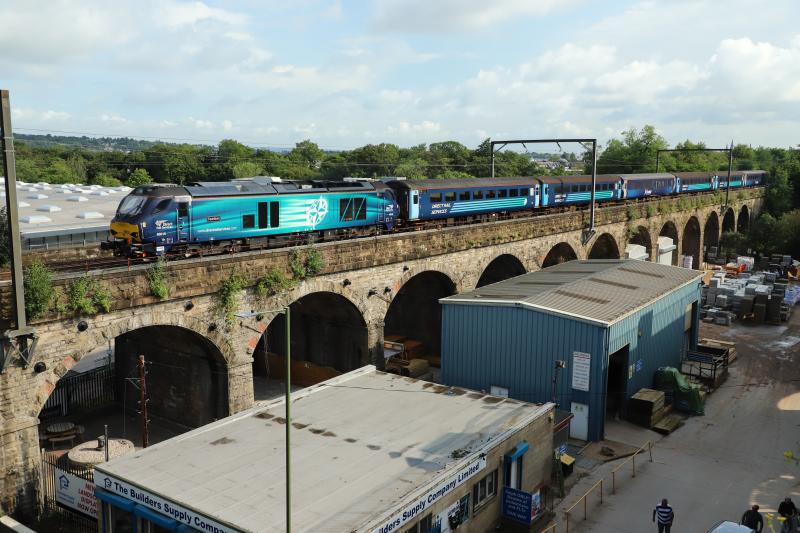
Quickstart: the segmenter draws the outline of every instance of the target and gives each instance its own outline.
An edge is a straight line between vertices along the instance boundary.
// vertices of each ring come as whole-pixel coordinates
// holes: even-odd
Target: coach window
[[[468,191],[463,191],[459,193],[459,201],[469,201],[470,199],[470,192]]]
[[[430,200],[432,203],[437,202],[441,202],[442,200],[442,194],[440,193],[431,193],[430,196]]]
[[[446,192],[444,198],[446,202],[451,202],[455,201],[456,195],[457,194],[453,191],[454,192]]]
[[[478,190],[473,192],[473,200],[479,200],[483,199],[483,191]]]
[[[255,227],[255,215],[251,214],[247,214],[242,216],[242,225],[243,229],[251,229]]]
[[[507,190],[503,189],[498,191],[498,198],[503,198],[507,197]]]
[[[528,195],[528,190],[526,189],[520,189],[519,191],[519,195],[523,197]]]
[[[512,189],[510,190],[509,191],[509,197],[518,197],[518,195],[519,191],[516,189]]]
[[[496,197],[496,191],[494,190],[490,190],[486,191],[486,198],[488,199],[492,199]]]

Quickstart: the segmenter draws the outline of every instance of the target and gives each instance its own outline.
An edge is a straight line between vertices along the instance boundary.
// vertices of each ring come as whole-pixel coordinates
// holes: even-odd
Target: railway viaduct
[[[223,282],[236,272],[253,284],[272,268],[288,273],[293,250],[284,249],[191,259],[169,264],[166,273],[169,297],[162,299],[153,296],[147,278],[147,266],[88,273],[92,278],[109,289],[113,297],[111,311],[93,316],[69,316],[61,309],[33,322],[38,340],[33,360],[26,367],[21,359],[11,359],[0,379],[0,506],[7,512],[29,510],[34,503],[40,459],[39,414],[59,380],[85,355],[115,346],[115,368],[120,380],[133,375],[132,360],[143,353],[151,364],[148,380],[151,412],[190,429],[251,406],[259,398],[253,384],[266,374],[265,352],[285,353],[285,317],[277,311],[291,305],[291,356],[343,372],[371,362],[381,365],[384,334],[418,339],[427,353],[439,352],[439,298],[570,259],[619,258],[628,243],[643,244],[653,260],[658,236],[671,236],[681,255],[692,255],[697,266],[705,248],[717,245],[723,232],[748,230],[751,218],[762,208],[763,189],[749,189],[732,194],[729,208],[719,207],[720,195],[709,194],[597,209],[595,235],[584,245],[580,235],[589,218],[586,210],[405,233],[314,245],[326,263],[321,273],[275,295],[260,297],[251,287],[239,292],[236,320],[227,324],[221,315],[215,295]],[[61,292],[80,275],[62,274],[54,282]],[[0,287],[2,309],[10,309],[10,286]]]

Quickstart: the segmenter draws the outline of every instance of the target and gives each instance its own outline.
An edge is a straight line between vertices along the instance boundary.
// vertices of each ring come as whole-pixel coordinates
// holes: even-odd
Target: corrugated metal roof
[[[528,307],[544,312],[573,317],[592,322],[609,325],[671,292],[701,278],[702,272],[644,261],[630,260],[584,260],[567,262],[440,300],[444,304],[513,305]]]
[[[537,405],[380,372],[369,366],[293,394],[292,454],[295,467],[292,472],[293,527],[303,531],[355,531],[369,524],[450,476],[519,428],[550,412],[553,404]],[[285,531],[284,468],[285,424],[283,399],[256,407],[134,453],[96,466],[96,472],[111,475],[242,531]]]

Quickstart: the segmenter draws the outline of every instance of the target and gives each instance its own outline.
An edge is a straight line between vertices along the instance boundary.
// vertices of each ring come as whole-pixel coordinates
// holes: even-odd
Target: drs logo
[[[320,198],[313,200],[311,204],[307,209],[306,214],[307,226],[315,227],[323,221],[328,212],[328,201],[324,198],[320,197]]]

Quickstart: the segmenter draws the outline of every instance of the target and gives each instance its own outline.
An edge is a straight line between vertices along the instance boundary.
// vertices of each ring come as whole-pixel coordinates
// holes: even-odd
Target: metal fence
[[[38,514],[38,531],[56,531],[66,533],[96,533],[98,529],[98,519],[70,507],[91,506],[93,502],[93,481],[91,468],[77,466],[70,463],[65,454],[42,451],[40,478],[40,492]],[[84,486],[74,487],[70,491],[68,485],[77,483]],[[83,492],[83,504],[79,501]]]
[[[40,418],[61,417],[106,406],[115,401],[114,370],[113,363],[103,367],[65,377],[59,380],[54,390],[43,407]]]

